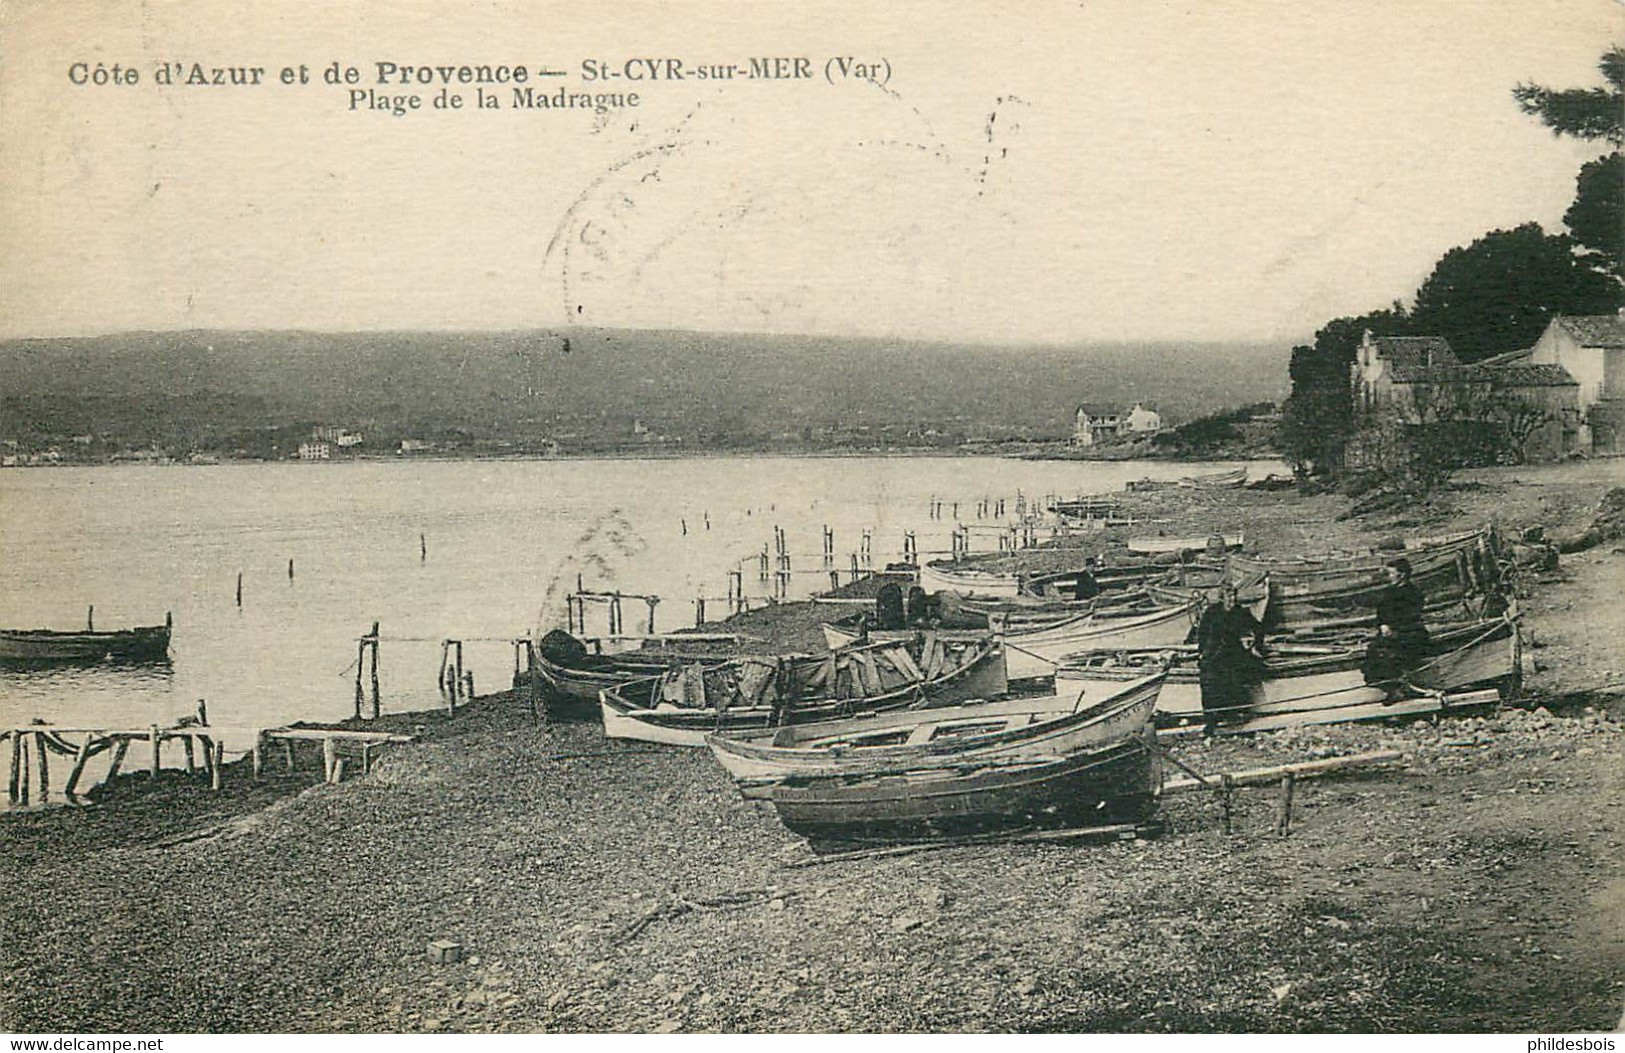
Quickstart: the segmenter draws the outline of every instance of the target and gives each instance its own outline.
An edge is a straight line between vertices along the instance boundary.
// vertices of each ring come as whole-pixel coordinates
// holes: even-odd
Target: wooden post
[[[211,773],[211,789],[217,792],[221,790],[223,778],[224,748],[223,742],[215,740],[210,747],[212,756]]]
[[[90,604],[87,613],[87,632],[94,632],[94,605]]]
[[[361,745],[361,769],[363,776],[370,773],[372,743],[363,741]]]
[[[437,672],[437,690],[444,695],[446,688],[446,672],[449,659],[450,640],[442,640],[439,668]]]
[[[182,738],[184,761],[186,774],[190,777],[195,775],[195,768],[194,745],[192,736],[187,735]]]
[[[290,558],[288,562],[288,567],[287,572],[290,582],[294,580],[295,575],[294,568],[294,560]]]
[[[380,643],[379,622],[375,621],[372,625],[370,651],[371,655],[370,660],[371,718],[377,720],[380,716],[381,705],[378,670],[379,664],[379,647]]]
[[[835,592],[839,587],[839,571],[832,569],[828,570],[830,585],[830,591]]]
[[[1227,773],[1221,776],[1221,788],[1220,792],[1223,817],[1223,826],[1225,834],[1229,835],[1233,833],[1233,788],[1231,778]]]
[[[335,784],[341,783],[347,761],[342,758],[335,757],[333,764],[331,782]]]
[[[91,747],[91,736],[88,732],[77,751],[74,764],[64,785],[64,799],[71,803],[73,801],[76,788],[90,755]]]
[[[50,785],[47,748],[44,732],[35,732],[35,748],[39,772],[38,776],[39,786],[39,803],[44,804],[48,801]]]
[[[366,642],[363,638],[358,644],[354,690],[354,718],[359,721],[362,716],[363,701],[364,697],[363,688],[363,672],[366,654]]]
[[[212,784],[216,781],[217,775],[215,768],[215,743],[211,737],[204,735],[188,735],[185,741],[190,745],[194,737],[202,747],[205,774],[208,775]]]
[[[337,781],[336,774],[337,761],[335,740],[330,736],[323,738],[324,781],[330,784]]]
[[[1288,772],[1281,780],[1277,815],[1276,830],[1277,834],[1284,837],[1290,832],[1292,806],[1294,793],[1295,777],[1292,772]]]
[[[469,701],[473,701],[475,697],[474,678],[474,672],[470,669],[465,674],[465,698]]]
[[[113,754],[107,775],[104,781],[104,785],[111,785],[114,778],[118,775],[129,746],[129,739],[121,736],[113,748]]]
[[[295,770],[295,755],[292,741],[284,738],[283,743],[284,755],[287,771],[292,774]]]
[[[21,749],[21,768],[19,796],[21,805],[26,806],[30,804],[31,794],[31,770],[30,755],[25,741]],[[17,730],[16,735],[20,741],[23,737],[23,732]]]
[[[161,759],[161,742],[158,725],[151,725],[149,729],[149,738],[151,750],[149,773],[150,778],[154,780],[158,779]]]
[[[530,704],[532,717],[537,718],[545,715],[545,708],[542,704],[540,670],[534,642],[527,639],[525,642],[529,667]]]
[[[456,662],[457,684],[460,685],[465,681],[464,662],[464,656],[463,641],[457,640],[455,646]]]
[[[694,602],[695,612],[695,627],[698,628],[703,626],[705,622],[705,601],[703,597],[696,597]]]
[[[426,563],[427,554],[426,539],[426,535],[420,532],[420,564]]]
[[[647,630],[648,634],[652,636],[656,633],[656,607],[660,599],[653,595],[644,597],[648,607],[648,613]]]
[[[19,800],[20,748],[20,733],[13,731],[9,731],[4,734],[11,740],[11,753],[9,769],[8,790],[8,803],[15,806]]]
[[[264,765],[264,737],[263,728],[256,731],[251,751],[252,765],[252,774],[256,780],[262,776]]]
[[[237,576],[236,591],[236,607],[242,608],[243,582],[243,574],[240,570]]]

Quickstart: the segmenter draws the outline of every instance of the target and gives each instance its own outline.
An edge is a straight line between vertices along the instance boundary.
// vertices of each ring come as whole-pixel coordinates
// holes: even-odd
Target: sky
[[[0,336],[85,335],[139,329],[514,329],[572,324],[1032,343],[1303,339],[1326,320],[1408,299],[1445,250],[1531,219],[1559,231],[1580,164],[1602,150],[1555,137],[1511,100],[1516,82],[1591,87],[1603,49],[1625,38],[1625,9],[1612,1],[1161,3],[1152,0],[754,4],[690,0],[589,4],[382,2],[257,4],[230,0],[7,0],[0,16]],[[435,108],[438,85],[378,85],[377,65],[526,65],[536,93],[638,92],[637,107],[556,110],[514,107],[512,85],[492,86],[500,109],[479,110],[466,84],[462,109]],[[695,80],[694,68],[778,57],[806,59],[807,78]],[[155,84],[156,68],[190,69],[263,66],[259,86]],[[74,83],[99,64],[136,70],[137,84]],[[836,57],[879,68],[877,77],[837,76]],[[398,115],[373,103],[415,93],[422,108]],[[330,64],[357,68],[356,85],[323,83]],[[681,60],[684,80],[647,79],[666,62]],[[281,69],[304,64],[312,83],[281,84]],[[623,75],[589,83],[587,61]]]

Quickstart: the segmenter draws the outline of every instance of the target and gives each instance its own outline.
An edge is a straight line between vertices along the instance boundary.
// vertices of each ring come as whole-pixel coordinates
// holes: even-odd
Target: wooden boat
[[[1081,689],[1043,697],[976,702],[925,711],[910,710],[804,725],[713,734],[706,742],[747,797],[766,796],[766,787],[795,776],[879,774],[950,756],[958,763],[1008,763],[1059,759],[1118,740],[1129,730],[1140,727],[1154,708],[1164,678],[1160,671],[1126,683],[1088,683]]]
[[[1188,600],[1172,606],[1116,613],[1109,611],[1083,614],[1047,626],[1019,631],[1003,631],[1002,638],[1007,654],[1008,676],[1014,680],[1053,676],[1055,664],[1070,654],[1094,648],[1158,647],[1182,643],[1189,631],[1198,608],[1196,602]],[[826,640],[832,648],[850,645],[858,639],[857,633],[826,622],[822,627]]]
[[[1253,687],[1249,701],[1231,716],[1238,719],[1352,709],[1425,693],[1450,693],[1488,685],[1515,692],[1519,681],[1522,651],[1516,611],[1494,619],[1434,627],[1430,657],[1397,684],[1366,684],[1361,671],[1365,637],[1330,638],[1325,641],[1269,641],[1265,680]],[[1194,647],[1176,649],[1100,650],[1074,655],[1057,669],[1057,693],[1064,696],[1068,690],[1100,690],[1103,684],[1133,682],[1154,670],[1167,668],[1167,680],[1159,696],[1158,720],[1169,725],[1200,718],[1203,709]]]
[[[956,593],[939,593],[937,597],[938,615],[944,628],[987,630],[991,620],[1003,624],[1005,631],[1029,629],[1053,625],[1083,614],[1141,606],[1154,606],[1147,592],[1138,588],[1103,592],[1088,600],[1055,600],[1026,596],[999,598],[964,597]]]
[[[1236,469],[1183,477],[1179,480],[1179,485],[1183,487],[1205,489],[1219,489],[1238,488],[1245,484],[1249,473],[1245,466]]]
[[[1148,536],[1128,539],[1126,546],[1130,552],[1145,555],[1167,554],[1189,551],[1215,551],[1240,549],[1246,540],[1243,531],[1230,534],[1180,537]]]
[[[11,665],[95,663],[104,661],[137,663],[167,661],[172,630],[172,616],[166,615],[165,624],[157,626],[142,626],[124,630],[98,631],[87,629],[82,631],[18,630],[0,629],[0,663]]]
[[[694,665],[603,690],[599,703],[607,737],[704,747],[707,734],[821,720],[908,707],[934,707],[1002,696],[1008,689],[1003,648],[986,634],[966,640],[947,640],[940,634],[914,633],[903,639],[884,640],[833,650],[824,656],[794,656],[788,659],[737,659],[709,668]]]
[[[614,654],[592,654],[577,642],[580,649],[546,645],[553,634],[543,637],[542,645],[526,648],[530,667],[515,674],[516,687],[528,682],[531,667],[546,686],[555,701],[565,705],[571,704],[597,706],[602,690],[658,675],[686,665],[721,665],[731,656],[652,650],[635,650]]]
[[[949,591],[968,596],[990,596],[1013,597],[1022,593],[1022,578],[1019,574],[995,572],[962,565],[957,561],[938,561],[921,564],[919,575],[920,586],[928,593]]]
[[[1057,759],[1025,759],[986,763],[949,754],[875,773],[794,776],[772,786],[768,796],[786,828],[809,839],[815,849],[826,842],[925,842],[955,836],[1108,825],[1146,820],[1155,812],[1162,774],[1149,707],[1142,720],[1113,739]]]

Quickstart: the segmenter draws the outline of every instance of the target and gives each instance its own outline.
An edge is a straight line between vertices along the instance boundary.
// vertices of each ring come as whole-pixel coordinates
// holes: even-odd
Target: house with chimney
[[[1350,467],[1381,468],[1400,446],[1392,442],[1394,431],[1452,426],[1451,441],[1479,441],[1484,459],[1557,460],[1583,447],[1580,381],[1559,362],[1537,360],[1531,348],[1464,365],[1442,336],[1376,336],[1366,331],[1350,368],[1355,431],[1344,457]]]

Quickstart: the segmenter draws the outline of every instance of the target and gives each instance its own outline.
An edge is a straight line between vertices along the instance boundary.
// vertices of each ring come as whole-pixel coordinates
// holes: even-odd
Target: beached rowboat
[[[886,640],[842,648],[821,656],[797,656],[787,659],[737,659],[709,668],[691,666],[603,690],[599,703],[607,737],[702,747],[707,735],[720,731],[779,726],[910,707],[932,707],[1003,696],[1008,689],[1003,649],[986,634],[966,640],[948,640],[939,634],[915,633],[902,640]]]
[[[1052,676],[1056,662],[1078,651],[1096,648],[1162,647],[1182,643],[1188,634],[1197,610],[1196,602],[1188,601],[1166,607],[1120,612],[1106,611],[1084,614],[1039,628],[1004,632],[1002,637],[1007,653],[1008,675],[1012,680]],[[860,638],[856,632],[826,622],[822,627],[827,642],[833,648],[849,645]],[[871,634],[872,638],[884,639],[888,634]]]
[[[1423,693],[1455,692],[1477,687],[1495,687],[1514,693],[1521,671],[1521,641],[1514,612],[1499,618],[1434,628],[1429,656],[1398,683],[1367,684],[1360,669],[1365,647],[1362,641],[1320,644],[1297,641],[1272,643],[1264,665],[1265,679],[1252,687],[1247,703],[1228,715],[1235,720],[1288,714],[1327,713],[1343,710],[1369,715],[1365,707]],[[1157,716],[1160,723],[1173,724],[1200,718],[1203,709],[1194,647],[1175,650],[1100,650],[1073,655],[1057,669],[1057,695],[1072,690],[1104,690],[1110,683],[1133,683],[1151,671],[1167,669],[1167,678],[1158,698]]]
[[[768,793],[781,822],[792,831],[808,838],[815,850],[831,842],[883,843],[933,841],[955,836],[1097,826],[1146,820],[1155,812],[1162,774],[1148,707],[1143,720],[1114,739],[1055,760],[1023,760],[1004,763],[981,763],[944,756],[904,769],[877,774],[797,776],[773,785]]]
[[[940,709],[897,712],[772,729],[719,733],[707,738],[713,752],[747,797],[766,796],[766,787],[794,776],[880,774],[951,756],[956,763],[1005,763],[1056,760],[1121,739],[1126,731],[1140,727],[1156,703],[1163,677],[1157,672],[1130,682],[1088,685],[1051,696],[968,703]]]

